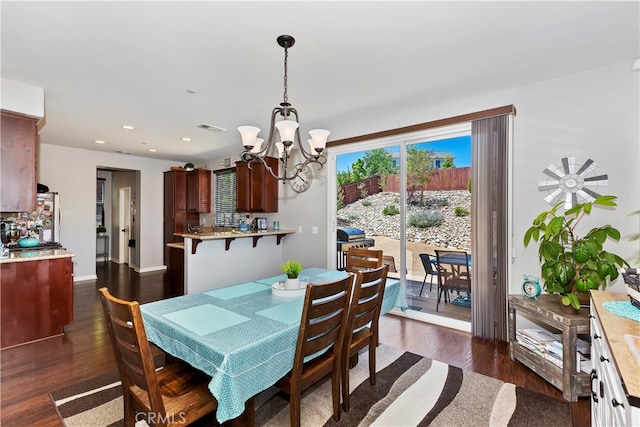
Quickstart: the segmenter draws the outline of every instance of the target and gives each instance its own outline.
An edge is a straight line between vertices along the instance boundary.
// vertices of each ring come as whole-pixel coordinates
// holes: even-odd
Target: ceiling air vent
[[[201,128],[209,131],[216,132],[222,132],[226,131],[226,129],[212,125],[204,123],[204,124],[199,125],[198,128]]]

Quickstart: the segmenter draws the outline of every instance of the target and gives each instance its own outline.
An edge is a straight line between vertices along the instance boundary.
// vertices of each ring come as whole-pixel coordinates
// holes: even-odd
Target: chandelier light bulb
[[[309,142],[311,149],[316,151],[320,153],[325,149],[326,145],[327,139],[330,133],[330,131],[323,129],[316,129],[308,131],[311,138]]]
[[[281,141],[286,142],[293,142],[295,138],[295,134],[297,129],[299,125],[296,121],[290,120],[283,120],[275,123],[275,127],[278,129],[281,139]]]
[[[241,135],[242,139],[242,143],[246,150],[251,150],[256,144],[256,139],[259,132],[260,132],[260,128],[253,126],[241,126],[237,128]]]

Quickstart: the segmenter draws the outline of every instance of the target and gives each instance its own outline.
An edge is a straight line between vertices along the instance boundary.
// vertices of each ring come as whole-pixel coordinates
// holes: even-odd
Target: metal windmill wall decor
[[[538,189],[548,193],[544,199],[548,203],[553,206],[563,200],[565,209],[569,209],[579,203],[590,202],[600,195],[595,189],[599,186],[608,184],[608,174],[595,175],[595,172],[598,166],[592,159],[588,159],[584,164],[577,164],[574,156],[561,158],[562,167],[557,167],[551,164],[542,171],[547,177],[545,181],[539,180]]]

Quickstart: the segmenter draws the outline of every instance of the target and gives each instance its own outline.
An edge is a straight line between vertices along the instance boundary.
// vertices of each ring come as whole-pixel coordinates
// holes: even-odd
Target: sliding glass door
[[[440,304],[437,311],[438,284],[434,263],[424,263],[427,254],[432,261],[437,247],[454,246],[463,251],[469,251],[471,236],[470,224],[471,198],[469,187],[471,152],[470,125],[445,128],[419,134],[361,143],[345,148],[332,150],[336,153],[336,228],[350,228],[364,231],[369,245],[376,249],[382,249],[390,268],[390,276],[400,280],[410,308],[403,314],[434,323],[470,331],[471,310],[469,298],[457,304]],[[337,242],[339,253],[341,243]]]

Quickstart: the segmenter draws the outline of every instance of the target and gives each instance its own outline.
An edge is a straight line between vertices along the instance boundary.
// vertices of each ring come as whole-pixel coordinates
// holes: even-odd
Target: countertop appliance
[[[7,245],[7,249],[11,252],[28,251],[41,250],[62,249],[66,249],[60,243],[56,242],[48,242],[44,243],[41,243],[38,245],[30,247],[22,247],[15,243],[9,244]]]
[[[251,229],[255,231],[266,231],[267,229],[267,219],[263,217],[257,217],[252,220]]]
[[[349,247],[364,248],[375,246],[375,240],[372,238],[367,238],[363,229],[356,228],[337,228],[337,268],[343,271],[346,267],[346,257]]]

